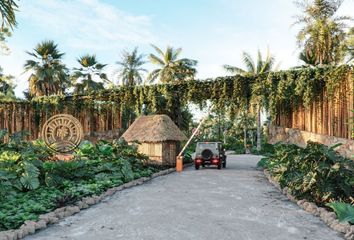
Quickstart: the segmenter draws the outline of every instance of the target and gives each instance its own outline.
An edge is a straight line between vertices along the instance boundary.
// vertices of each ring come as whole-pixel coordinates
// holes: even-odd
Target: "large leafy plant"
[[[0,231],[17,228],[27,220],[37,220],[39,215],[59,207],[74,203],[83,197],[100,194],[107,189],[143,176],[149,176],[161,168],[154,166],[146,165],[147,157],[138,153],[136,146],[128,145],[124,140],[117,140],[112,142],[100,141],[95,144],[88,142],[83,142],[76,152],[73,161],[53,161],[50,157],[51,153],[41,141],[28,142],[23,139],[24,133],[12,135],[7,143],[1,142],[0,147]],[[3,131],[3,136],[6,136],[6,131]]]
[[[275,146],[275,153],[260,162],[259,165],[268,168],[270,172],[279,182],[282,188],[288,187],[292,194],[299,199],[306,199],[315,202],[320,205],[335,201],[351,202],[354,195],[354,162],[339,155],[334,149],[337,146],[329,147],[318,143],[308,142],[307,147],[303,149],[294,145],[279,145]]]
[[[327,206],[331,207],[335,212],[338,217],[339,221],[344,222],[349,222],[352,224],[354,224],[354,206],[350,204],[341,202],[335,202],[327,204]]]
[[[0,139],[3,140],[0,144],[0,148],[1,152],[0,157],[0,197],[7,197],[17,191],[26,190],[34,190],[40,186],[40,173],[42,166],[42,160],[47,159],[51,156],[51,151],[47,148],[40,141],[31,142],[24,140],[29,133],[23,132],[19,132],[9,136],[7,130],[2,130],[0,133]],[[5,143],[3,139],[8,136],[10,140],[6,143]]]

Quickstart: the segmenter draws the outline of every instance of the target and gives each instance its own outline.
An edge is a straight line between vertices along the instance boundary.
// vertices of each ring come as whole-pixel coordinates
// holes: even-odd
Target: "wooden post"
[[[182,172],[183,168],[183,156],[179,156],[181,155],[177,156],[176,163],[176,171],[178,172]]]

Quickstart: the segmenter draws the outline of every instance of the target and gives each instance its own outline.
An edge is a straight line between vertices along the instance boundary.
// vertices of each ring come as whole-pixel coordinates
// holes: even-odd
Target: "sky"
[[[3,68],[5,73],[15,76],[16,87],[16,95],[23,96],[22,91],[28,88],[28,81],[29,73],[23,73],[23,66],[26,60],[31,58],[25,51],[32,51],[36,44],[44,40],[54,40],[58,45],[60,51],[65,53],[64,62],[69,68],[78,67],[77,58],[85,54],[95,54],[100,62],[107,64],[106,70],[110,78],[116,81],[114,73],[118,66],[114,63],[119,61],[123,50],[131,51],[134,47],[138,47],[140,52],[147,55],[153,52],[150,44],[154,44],[163,49],[167,46],[179,47],[183,48],[182,57],[198,60],[197,73],[197,78],[202,79],[226,75],[221,65],[226,64],[243,67],[242,52],[247,51],[255,57],[258,48],[265,54],[268,47],[282,70],[299,64],[296,36],[299,27],[291,25],[299,11],[291,0],[171,0],[21,0],[19,4],[20,8],[17,14],[18,24],[7,44],[11,50],[10,55],[0,55],[0,64]],[[353,16],[354,8],[354,0],[345,0],[338,14]],[[154,67],[147,64],[146,68],[150,70]]]

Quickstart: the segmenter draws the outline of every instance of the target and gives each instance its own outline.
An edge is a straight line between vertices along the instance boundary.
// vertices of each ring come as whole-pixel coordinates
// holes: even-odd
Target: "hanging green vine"
[[[59,110],[64,107],[75,109],[98,109],[110,108],[114,105],[118,105],[122,108],[134,109],[137,113],[141,113],[142,105],[145,104],[148,112],[154,113],[162,113],[171,112],[177,108],[181,108],[189,103],[195,103],[205,107],[206,102],[210,101],[218,107],[234,113],[250,107],[250,103],[255,101],[267,109],[274,116],[278,113],[286,113],[290,110],[299,106],[309,107],[313,103],[321,101],[324,90],[328,98],[333,98],[338,88],[349,80],[353,82],[353,66],[343,65],[337,67],[315,68],[309,68],[275,72],[254,76],[243,76],[221,77],[214,79],[188,81],[169,84],[163,84],[129,87],[124,87],[97,92],[92,92],[85,96],[76,95],[70,96],[53,96],[36,98],[29,102],[27,101],[18,102],[15,104],[32,104],[35,108],[37,112],[49,109],[55,109]],[[348,79],[351,74],[352,78]]]

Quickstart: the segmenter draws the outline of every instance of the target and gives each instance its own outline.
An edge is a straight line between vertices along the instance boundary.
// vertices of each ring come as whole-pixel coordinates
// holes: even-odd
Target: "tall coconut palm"
[[[65,90],[69,87],[70,83],[68,76],[68,71],[66,67],[62,62],[62,57],[65,55],[58,50],[58,45],[53,42],[55,41],[43,41],[35,47],[33,52],[26,52],[31,56],[35,58],[35,60],[27,60],[24,66],[26,72],[31,71],[32,73],[29,78],[29,92],[31,96],[36,97],[46,95],[46,96],[56,94],[64,94]]]
[[[312,65],[337,64],[343,61],[345,53],[345,49],[346,29],[347,27],[345,23],[346,20],[350,20],[350,18],[345,16],[336,16],[336,14],[341,5],[344,0],[314,0],[310,1],[306,0],[296,1],[297,6],[303,11],[303,15],[297,16],[297,18],[295,25],[303,25],[297,36],[298,44],[304,53],[309,53],[310,50],[315,60]]]
[[[275,58],[267,50],[267,55],[265,59],[263,59],[260,50],[258,50],[257,59],[256,63],[248,52],[243,52],[243,61],[246,67],[246,69],[241,68],[228,65],[224,65],[224,69],[229,72],[233,74],[239,74],[245,76],[254,76],[272,71],[275,62]],[[262,105],[263,103],[261,98],[260,100],[258,94],[253,93],[253,100],[257,103],[257,150],[260,151],[261,149],[261,115]],[[264,83],[260,83],[257,85],[256,83],[252,83],[253,92],[254,93],[256,88],[259,92],[259,88],[264,88]]]
[[[146,62],[142,59],[145,57],[141,54],[138,54],[138,49],[136,48],[131,52],[125,51],[125,49],[122,53],[121,60],[116,62],[120,67],[118,70],[118,77],[119,79],[122,83],[122,85],[131,86],[138,85],[142,83],[143,81],[143,73],[147,72],[147,70],[142,67]]]
[[[3,28],[7,27],[13,29],[17,24],[15,13],[17,11],[18,7],[17,3],[13,0],[0,0],[0,22],[1,20],[0,32]]]
[[[167,83],[177,81],[181,81],[193,79],[196,73],[196,67],[197,61],[186,58],[179,59],[182,49],[180,48],[175,49],[171,47],[167,47],[165,53],[161,49],[154,45],[152,45],[158,55],[152,54],[149,55],[149,59],[151,63],[158,66],[158,68],[152,71],[148,76],[147,80],[150,82],[157,80],[162,83]]]
[[[80,68],[74,68],[74,72],[72,76],[75,83],[75,92],[78,94],[83,94],[97,90],[101,90],[104,89],[104,83],[108,83],[107,75],[102,71],[107,64],[102,64],[98,62],[95,55],[86,54],[78,58],[77,60],[80,65]]]

